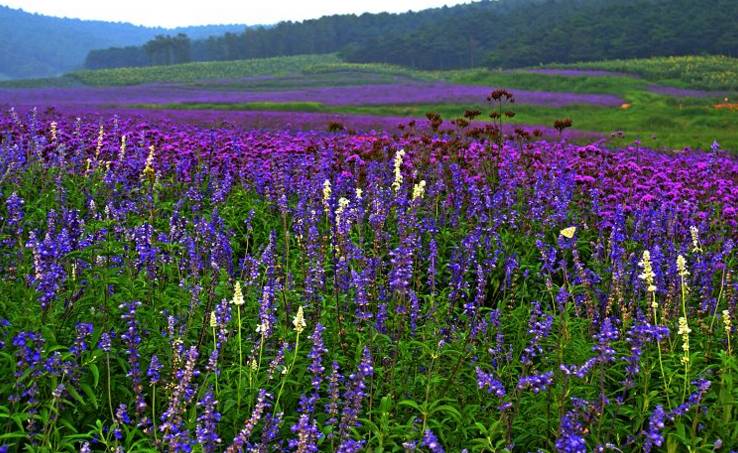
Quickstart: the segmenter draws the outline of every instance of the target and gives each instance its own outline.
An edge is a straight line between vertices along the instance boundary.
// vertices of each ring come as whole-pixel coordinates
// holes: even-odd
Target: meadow
[[[617,61],[513,70],[474,69],[443,71],[420,71],[392,65],[344,63],[336,55],[328,54],[248,60],[233,62],[206,62],[154,67],[128,68],[75,72],[59,78],[5,82],[0,83],[0,98],[6,107],[52,105],[58,108],[118,111],[134,108],[139,115],[147,115],[146,110],[166,110],[169,116],[176,116],[176,110],[204,110],[203,117],[213,116],[213,111],[244,112],[244,125],[279,128],[304,126],[307,131],[326,118],[346,124],[349,129],[362,129],[364,125],[384,124],[394,129],[403,118],[422,120],[429,111],[439,113],[447,120],[459,118],[467,108],[484,110],[486,93],[498,88],[510,90],[517,98],[516,115],[507,121],[520,126],[551,128],[556,119],[571,118],[583,144],[598,136],[611,145],[621,147],[637,141],[646,146],[670,151],[688,148],[708,149],[715,139],[726,149],[738,150],[738,134],[734,133],[737,111],[735,77],[736,59],[725,57],[680,57]],[[269,121],[258,121],[256,112],[264,112]],[[295,112],[294,119],[273,112]]]
[[[534,68],[519,70],[416,71],[389,66],[345,64],[333,56],[311,56],[238,63],[198,63],[196,67],[149,68],[84,72],[55,79],[0,86],[0,228],[0,452],[360,452],[606,452],[726,452],[738,449],[737,320],[738,142],[732,109],[714,107],[733,95],[688,77],[673,85],[614,64],[607,68]]]

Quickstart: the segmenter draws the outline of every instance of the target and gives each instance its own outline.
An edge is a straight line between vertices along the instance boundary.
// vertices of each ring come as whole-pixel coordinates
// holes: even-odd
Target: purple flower
[[[343,396],[344,403],[339,426],[341,440],[346,440],[350,430],[357,425],[363,399],[366,397],[366,379],[373,375],[372,357],[369,350],[366,346],[363,351],[362,358],[358,366],[357,371],[348,377],[349,382]]]
[[[229,453],[242,452],[247,443],[254,429],[261,419],[265,411],[270,407],[270,403],[267,401],[272,397],[264,389],[260,389],[258,394],[256,403],[252,411],[250,418],[246,420],[242,429],[236,436],[231,444],[226,451]]]
[[[216,451],[221,440],[217,432],[217,425],[221,418],[221,414],[217,410],[217,402],[212,391],[208,391],[198,403],[198,406],[202,409],[202,413],[197,417],[196,437],[198,442],[202,447],[204,452],[211,453]]]
[[[159,382],[160,378],[160,371],[162,367],[156,354],[152,355],[148,370],[147,371],[147,376],[151,385],[155,385]]]
[[[521,363],[528,365],[532,363],[532,359],[544,352],[540,342],[550,334],[553,323],[553,316],[542,313],[540,303],[534,302],[529,322],[529,329],[528,333],[533,336],[524,350],[521,356]]]
[[[93,323],[77,323],[76,328],[77,335],[74,343],[72,347],[70,347],[70,352],[79,358],[83,352],[87,350],[88,346],[85,340],[93,333]]]
[[[648,429],[644,432],[645,440],[643,446],[644,452],[648,453],[652,450],[654,446],[661,447],[665,439],[661,432],[665,426],[666,413],[661,405],[657,405],[650,417],[649,416]]]
[[[433,453],[444,453],[445,451],[435,435],[429,428],[424,433],[422,442],[423,446],[427,448]]]
[[[553,384],[553,371],[549,371],[544,373],[540,374],[521,377],[518,382],[517,387],[520,390],[531,389],[535,395],[539,393],[539,392],[544,391]]]
[[[320,435],[320,432],[317,427],[317,423],[315,420],[311,420],[309,414],[302,414],[297,423],[291,427],[291,431],[297,435],[297,438],[289,441],[289,446],[297,452],[304,453],[310,453],[319,451],[316,442]]]
[[[505,397],[506,393],[504,386],[500,381],[496,380],[493,376],[482,371],[478,366],[476,369],[477,378],[477,382],[480,389],[487,388],[487,393],[494,393],[496,397],[501,399]]]
[[[142,372],[141,373],[139,346],[141,341],[138,324],[136,318],[136,311],[141,304],[139,301],[133,301],[126,304],[121,304],[120,308],[124,311],[121,317],[126,323],[126,329],[120,336],[122,341],[126,346],[126,353],[128,357],[129,369],[127,374],[131,379],[136,400],[136,414],[142,418],[147,406],[143,393]]]
[[[584,432],[584,428],[578,418],[576,411],[568,411],[561,419],[559,431],[559,436],[556,441],[556,447],[559,452],[564,453],[587,453],[587,447],[586,442],[583,436]]]

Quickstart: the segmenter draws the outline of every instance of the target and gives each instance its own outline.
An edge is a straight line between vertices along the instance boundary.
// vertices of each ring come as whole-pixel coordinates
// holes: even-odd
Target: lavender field
[[[735,243],[738,220],[738,159],[715,143],[711,150],[665,154],[636,145],[613,150],[598,142],[578,146],[552,128],[547,132],[480,123],[475,111],[451,125],[435,118],[412,123],[391,118],[350,131],[325,132],[325,118],[314,118],[314,128],[258,127],[216,112],[108,110],[61,104],[57,110],[9,109],[0,116],[1,269],[0,338],[1,451],[563,451],[727,451],[738,443],[735,335],[737,293]],[[489,99],[500,104],[511,94],[496,91]],[[297,122],[294,112],[271,112]]]
[[[728,0],[494,0],[442,4],[402,2],[165,2],[22,2],[23,11],[8,0],[0,3],[0,453],[222,453],[499,453],[738,453],[738,41],[730,22],[738,6]]]

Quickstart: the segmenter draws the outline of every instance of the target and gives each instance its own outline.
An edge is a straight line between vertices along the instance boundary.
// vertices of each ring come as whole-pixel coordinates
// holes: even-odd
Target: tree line
[[[362,63],[377,62],[395,64],[422,69],[448,69],[484,66],[493,67],[515,67],[542,64],[667,55],[712,54],[738,55],[738,29],[733,21],[738,17],[738,3],[734,0],[486,0],[474,3],[398,14],[335,15],[301,22],[283,22],[271,27],[258,27],[192,41],[185,35],[159,36],[142,46],[103,49],[90,52],[85,65],[89,68],[156,65],[198,61],[231,60],[305,54],[339,53],[345,61]]]

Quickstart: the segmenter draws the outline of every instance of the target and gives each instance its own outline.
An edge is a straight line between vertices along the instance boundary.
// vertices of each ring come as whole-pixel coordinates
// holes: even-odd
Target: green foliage
[[[339,53],[345,60],[360,63],[390,63],[413,68],[442,70],[455,68],[494,67],[522,67],[555,62],[564,63],[621,58],[639,58],[664,55],[719,54],[738,55],[738,36],[729,18],[738,17],[738,4],[731,0],[582,0],[573,1],[501,0],[480,2],[399,14],[334,15],[301,22],[283,22],[268,28],[253,28],[193,42],[193,59],[199,61],[232,60],[292,55]],[[97,67],[136,64],[135,56],[128,62],[119,61],[121,49],[96,50]]]
[[[167,82],[190,82],[211,79],[219,79],[223,80],[257,76],[271,76],[288,75],[300,71],[307,66],[318,64],[333,63],[338,61],[334,55],[305,55],[292,57],[282,57],[223,62],[195,62],[176,65],[133,68],[104,69],[92,71],[87,70],[75,72],[68,75],[86,85],[95,86],[107,86],[134,85],[146,83]]]

